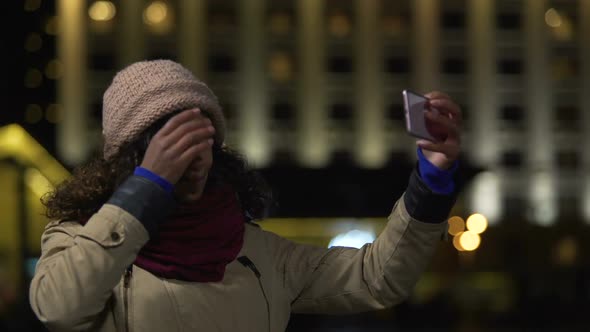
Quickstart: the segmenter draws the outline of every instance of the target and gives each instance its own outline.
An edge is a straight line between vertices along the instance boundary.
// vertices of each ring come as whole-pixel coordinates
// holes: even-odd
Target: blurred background
[[[431,264],[408,301],[390,310],[342,317],[293,315],[288,331],[499,331],[589,331],[586,316],[590,309],[590,103],[585,99],[590,93],[590,0],[165,0],[94,1],[90,0],[9,0],[2,42],[4,72],[2,93],[4,109],[0,118],[0,331],[45,331],[28,308],[27,291],[40,250],[40,236],[46,223],[39,197],[100,151],[102,94],[117,71],[136,60],[166,58],[179,61],[210,85],[220,99],[229,123],[228,144],[242,151],[272,184],[278,203],[262,227],[303,243],[359,246],[378,235],[395,200],[402,194],[416,159],[414,140],[405,134],[401,90],[408,89],[423,93],[433,90],[447,91],[461,106],[465,116],[462,193],[450,219],[449,240],[441,243]]]

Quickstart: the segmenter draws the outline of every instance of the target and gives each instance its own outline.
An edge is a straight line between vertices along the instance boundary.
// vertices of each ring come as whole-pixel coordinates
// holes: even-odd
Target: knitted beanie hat
[[[224,141],[225,131],[225,120],[216,96],[205,84],[194,77],[190,71],[178,63],[168,60],[154,60],[137,62],[118,72],[103,96],[103,114],[104,158],[108,160],[118,153],[121,147],[137,139],[145,129],[164,116],[174,112],[198,107],[209,117],[216,130],[214,138],[215,144],[221,145]]]

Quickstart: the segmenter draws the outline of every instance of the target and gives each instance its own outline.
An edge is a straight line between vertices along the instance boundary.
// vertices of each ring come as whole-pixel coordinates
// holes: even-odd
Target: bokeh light
[[[49,35],[57,35],[59,32],[58,20],[56,16],[53,16],[47,20],[45,27],[45,32]]]
[[[33,68],[29,68],[26,73],[25,75],[24,82],[25,87],[30,88],[36,88],[40,86],[42,82],[43,78],[42,72],[37,69]]]
[[[349,36],[352,28],[349,16],[342,12],[337,12],[330,16],[329,21],[329,30],[331,34],[339,38],[343,38]]]
[[[60,122],[62,118],[62,109],[61,105],[57,104],[52,104],[47,107],[45,116],[47,121],[51,123],[55,124]]]
[[[453,246],[459,251],[465,251],[461,245],[460,240],[460,236],[464,233],[462,232],[458,232],[454,237],[452,243],[453,241]]]
[[[454,236],[465,230],[465,222],[462,217],[456,216],[452,216],[454,217],[449,218],[448,223],[449,224],[448,233]]]
[[[566,236],[558,241],[554,249],[554,260],[557,265],[564,266],[572,266],[576,262],[578,254],[578,244],[575,238],[571,236]]]
[[[392,37],[401,37],[406,31],[406,24],[404,20],[401,16],[390,16],[383,17],[382,25],[383,31],[385,35]]]
[[[160,24],[164,22],[168,14],[168,8],[165,2],[159,1],[154,1],[145,9],[143,17],[146,24],[151,25],[156,25]]]
[[[27,37],[25,41],[25,50],[29,52],[35,52],[41,49],[42,45],[42,40],[41,36],[37,33],[30,33]]]
[[[89,7],[88,14],[91,19],[97,21],[108,21],[114,18],[116,14],[116,7],[112,2],[108,1],[96,1]]]
[[[474,214],[469,217],[468,218],[466,222],[466,226],[468,230],[474,233],[479,234],[483,233],[487,228],[488,226],[488,222],[486,218],[486,217],[481,214]]]
[[[39,9],[41,5],[41,0],[26,0],[24,4],[24,10],[27,11],[31,12]]]
[[[276,52],[271,55],[269,63],[269,69],[271,77],[274,81],[280,82],[284,82],[289,81],[292,77],[293,70],[292,65],[292,61],[290,57],[287,53],[281,52]]]
[[[53,59],[46,65],[45,70],[45,74],[47,78],[55,80],[61,78],[63,74],[63,65],[60,60],[54,59]]]
[[[25,121],[28,123],[34,124],[39,122],[43,117],[43,114],[41,106],[37,104],[28,104],[25,110]]]
[[[555,28],[559,27],[562,23],[562,20],[560,14],[553,8],[551,8],[546,11],[545,16],[545,21],[548,26]]]
[[[481,242],[481,238],[480,238],[479,234],[475,233],[471,231],[465,231],[458,236],[458,240],[461,248],[466,251],[472,251],[478,248]]]
[[[270,17],[269,24],[270,30],[273,34],[278,35],[283,35],[287,34],[291,31],[292,25],[291,18],[288,13],[280,12],[276,12],[278,13],[273,13]]]

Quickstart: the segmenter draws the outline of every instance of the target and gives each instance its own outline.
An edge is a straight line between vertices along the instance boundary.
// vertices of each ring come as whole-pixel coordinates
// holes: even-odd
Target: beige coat
[[[141,247],[148,241],[148,233],[137,219],[118,206],[107,204],[84,226],[74,222],[53,222],[48,225],[42,238],[42,253],[30,290],[30,302],[36,315],[51,331],[79,331],[83,330],[118,331],[285,331],[291,313],[351,313],[390,307],[405,299],[426,267],[439,241],[446,233],[446,223],[426,223],[415,220],[408,214],[403,199],[399,199],[389,218],[387,226],[375,242],[358,249],[340,247],[329,249],[297,244],[249,224],[246,228],[244,245],[238,257],[245,256],[256,266],[250,268],[236,260],[228,265],[223,281],[215,283],[193,283],[159,278],[136,266],[129,269]]]

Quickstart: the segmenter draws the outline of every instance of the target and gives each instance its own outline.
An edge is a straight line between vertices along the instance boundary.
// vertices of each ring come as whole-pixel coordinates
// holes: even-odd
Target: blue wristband
[[[140,176],[152,181],[159,185],[160,187],[170,194],[172,194],[174,189],[173,185],[170,182],[156,174],[145,168],[141,167],[136,167],[134,173],[134,175]]]
[[[458,167],[458,163],[457,160],[449,170],[441,170],[427,159],[420,148],[417,149],[418,159],[418,168],[422,179],[431,190],[436,193],[448,195],[454,192],[455,188],[453,177]]]

